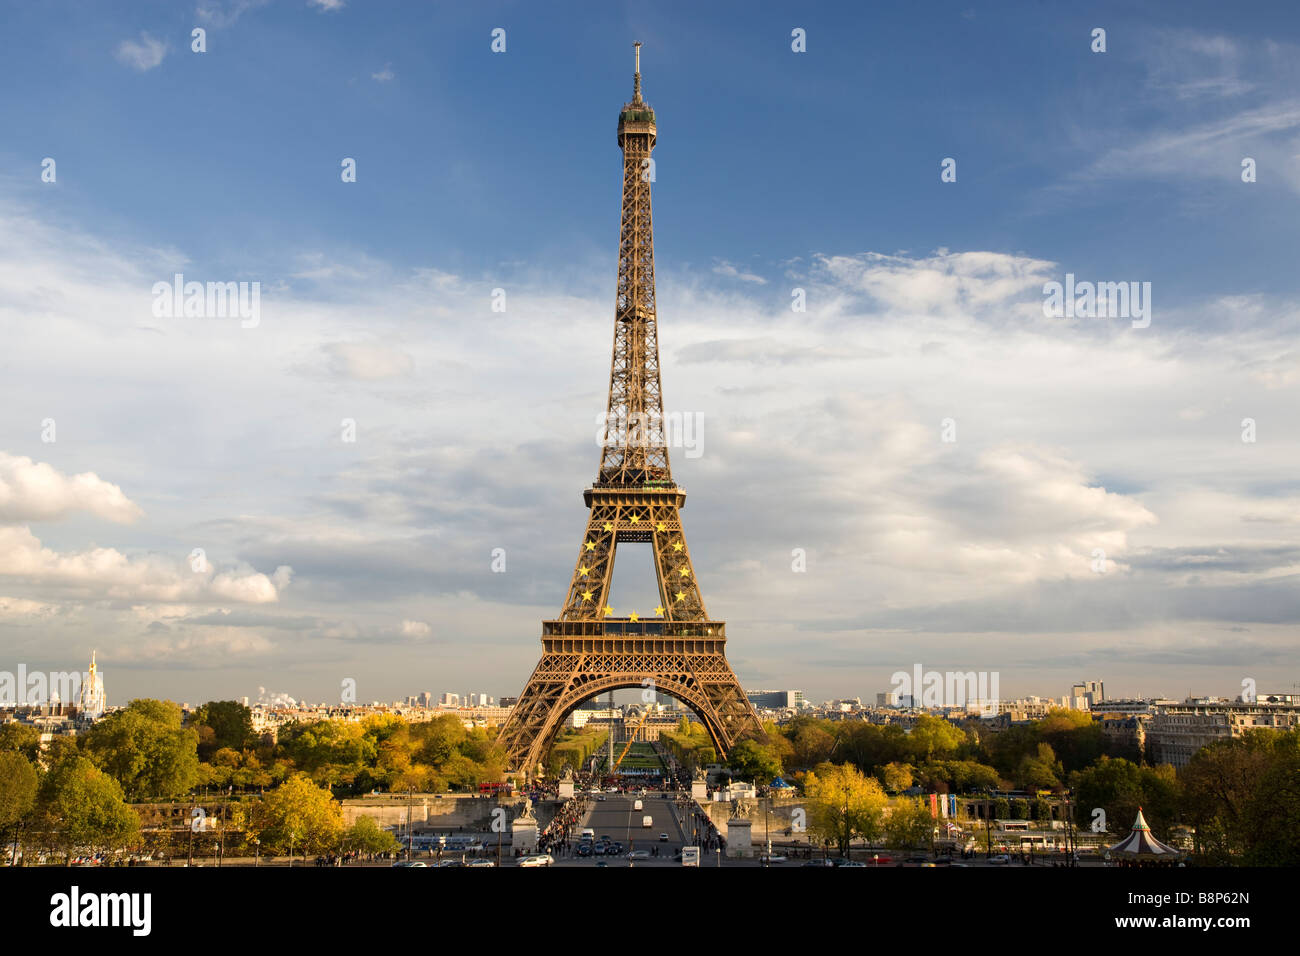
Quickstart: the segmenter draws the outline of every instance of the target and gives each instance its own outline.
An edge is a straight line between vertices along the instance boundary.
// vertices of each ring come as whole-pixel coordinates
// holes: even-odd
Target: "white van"
[[[643,800],[637,798],[634,802],[634,807],[632,808],[636,811],[640,811],[643,810]]]
[[[583,828],[580,835],[580,842],[593,841],[595,837],[594,829],[587,827],[589,828]]]
[[[653,826],[653,818],[649,815],[645,815],[642,819],[642,824],[643,828],[649,828]]]

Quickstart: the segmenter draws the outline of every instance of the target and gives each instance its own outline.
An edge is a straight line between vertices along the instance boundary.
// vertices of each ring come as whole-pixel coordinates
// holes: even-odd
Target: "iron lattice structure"
[[[762,738],[761,724],[725,657],[725,623],[708,619],[679,518],[686,493],[672,481],[661,387],[656,320],[651,189],[656,128],[654,111],[642,100],[638,45],[633,97],[620,112],[616,137],[623,154],[623,179],[614,339],[604,440],[597,482],[583,492],[590,516],[560,619],[543,622],[543,655],[499,734],[510,768],[531,777],[537,771],[565,719],[580,704],[604,692],[622,688],[652,688],[680,700],[699,716],[721,758],[744,736]],[[650,542],[660,598],[652,618],[616,617],[607,601],[619,542]]]

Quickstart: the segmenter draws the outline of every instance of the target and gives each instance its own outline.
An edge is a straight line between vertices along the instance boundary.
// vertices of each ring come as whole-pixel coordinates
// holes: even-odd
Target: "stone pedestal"
[[[558,799],[563,800],[573,799],[575,790],[574,783],[571,779],[561,779],[558,785]]]
[[[736,817],[728,820],[726,839],[726,853],[729,858],[748,858],[754,855],[751,831],[751,821],[743,818]]]
[[[538,848],[538,828],[536,819],[525,819],[519,818],[511,822],[512,838],[512,851],[521,851],[528,854],[536,853]]]
[[[692,780],[691,789],[691,797],[698,802],[702,802],[708,800],[708,793],[707,782],[703,779]]]

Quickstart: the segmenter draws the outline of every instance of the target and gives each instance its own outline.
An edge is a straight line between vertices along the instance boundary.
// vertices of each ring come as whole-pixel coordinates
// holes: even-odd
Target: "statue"
[[[535,821],[533,810],[533,804],[531,798],[525,796],[523,802],[523,808],[517,819],[524,821]]]
[[[747,818],[752,813],[756,806],[755,802],[745,798],[737,797],[730,801],[731,810],[730,815],[731,819],[742,818]]]

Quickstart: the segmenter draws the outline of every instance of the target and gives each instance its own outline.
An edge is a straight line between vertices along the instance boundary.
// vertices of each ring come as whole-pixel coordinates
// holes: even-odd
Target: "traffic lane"
[[[583,826],[591,828],[598,840],[602,835],[623,843],[625,852],[633,848],[648,849],[651,844],[658,844],[661,848],[670,847],[673,852],[687,841],[673,813],[670,801],[655,795],[648,795],[642,799],[643,809],[639,811],[634,809],[636,797],[609,794],[604,801],[595,801],[589,805],[589,811]],[[643,818],[646,814],[652,817],[652,826],[643,827]],[[660,832],[670,835],[666,844],[659,841]]]

